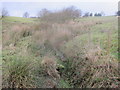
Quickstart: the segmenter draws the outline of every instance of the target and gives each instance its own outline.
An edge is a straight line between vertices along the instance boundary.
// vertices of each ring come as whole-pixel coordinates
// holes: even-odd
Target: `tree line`
[[[61,15],[62,17],[62,15],[66,18],[74,17],[73,18],[79,17],[83,17],[98,16],[105,16],[105,13],[103,12],[97,13],[87,12],[82,15],[82,11],[78,9],[75,8],[77,7],[71,6],[67,8],[63,8],[62,10],[54,12],[50,11],[49,10],[45,8],[39,11],[38,12],[35,17],[31,17],[32,18],[37,18],[44,17],[48,15],[52,15],[51,16],[53,15],[57,17],[57,13],[59,17]],[[2,19],[3,18],[10,15],[9,14],[9,13],[7,9],[5,8],[3,8],[2,11],[1,15],[2,13],[1,17],[2,15]],[[26,11],[27,12],[23,13],[23,17],[26,18],[30,18],[30,14],[30,13]],[[120,11],[118,11],[114,14],[117,16],[120,16]]]

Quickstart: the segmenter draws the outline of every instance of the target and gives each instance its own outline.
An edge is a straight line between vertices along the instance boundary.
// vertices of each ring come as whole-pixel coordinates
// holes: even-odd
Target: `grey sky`
[[[15,16],[22,17],[24,12],[27,12],[25,11],[29,12],[30,16],[36,16],[37,12],[41,10],[43,8],[47,8],[47,9],[52,11],[59,10],[65,7],[68,7],[72,5],[79,9],[84,13],[87,12],[91,12],[96,13],[94,12],[99,12],[103,11],[106,15],[114,15],[115,13],[118,9],[118,3],[116,2],[3,2],[2,5],[2,7],[5,7],[9,12],[10,16]]]

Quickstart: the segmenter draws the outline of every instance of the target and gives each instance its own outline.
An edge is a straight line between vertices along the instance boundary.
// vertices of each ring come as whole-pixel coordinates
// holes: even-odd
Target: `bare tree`
[[[61,10],[55,12],[51,12],[46,9],[42,9],[41,12],[38,13],[38,17],[42,18],[41,19],[41,20],[49,22],[55,22],[60,23],[64,22],[68,20],[77,18],[81,16],[81,10],[77,9],[73,6],[71,6],[67,8],[64,8]]]
[[[66,17],[67,16],[69,18],[74,18],[72,19],[80,17],[82,13],[81,10],[77,9],[75,8],[77,7],[71,6],[62,10],[62,13],[64,13]]]
[[[50,11],[45,8],[43,9],[42,10],[38,12],[37,17],[40,18],[38,17],[43,17],[51,13],[50,12]]]
[[[27,12],[26,11],[23,15],[23,17],[28,18],[29,17],[29,13]]]
[[[4,8],[2,10],[2,18],[5,18],[3,17],[9,16],[9,15],[8,11]]]

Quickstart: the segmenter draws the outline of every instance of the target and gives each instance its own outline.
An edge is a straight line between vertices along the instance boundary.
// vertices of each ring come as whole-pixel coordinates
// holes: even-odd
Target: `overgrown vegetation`
[[[46,88],[103,88],[117,88],[120,82],[118,66],[118,60],[117,56],[118,52],[117,41],[118,43],[117,37],[118,39],[117,32],[118,34],[117,27],[117,17],[97,17],[79,18],[76,10],[73,7],[62,10],[62,11],[48,14],[41,17],[41,21],[34,23],[30,18],[25,19],[30,21],[22,23],[21,21],[15,22],[11,20],[8,23],[8,19],[4,18],[3,23],[3,28],[2,32],[3,36],[3,57],[2,55],[3,61],[3,88],[9,88],[7,87],[14,88],[41,88],[39,87]],[[67,15],[72,12],[76,15],[75,16],[67,17]]]
[[[81,16],[81,12],[78,8],[77,10],[74,6],[70,6],[72,7],[65,8],[59,11],[55,12],[51,12],[46,9],[41,9],[43,10],[38,13],[38,17],[43,21],[53,23],[62,23],[68,21],[68,20],[77,18]]]

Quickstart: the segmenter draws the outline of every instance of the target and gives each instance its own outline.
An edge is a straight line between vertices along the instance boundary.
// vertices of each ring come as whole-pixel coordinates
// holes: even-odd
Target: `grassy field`
[[[17,17],[7,17],[2,20],[4,21],[10,22],[15,23],[13,22],[18,23],[33,23],[37,21],[37,19],[33,18],[29,18]]]
[[[110,50],[110,54],[116,56],[114,57],[118,58],[118,51],[117,53],[118,45],[118,26],[117,17],[102,17],[98,18],[94,17],[96,18],[86,18],[81,20],[88,21],[86,20],[95,21],[99,20],[98,21],[103,23],[90,27],[91,32],[90,30],[91,34],[91,39],[94,43],[95,44],[99,45],[100,47],[106,50],[110,49],[108,50]],[[109,43],[108,40],[108,39],[110,39]],[[86,36],[88,36],[87,33]],[[84,34],[83,37],[85,36]],[[87,38],[89,37],[84,37]],[[110,43],[110,47],[109,45]]]
[[[118,26],[117,17],[111,16],[105,17],[90,17],[78,18],[74,20],[69,20],[68,22],[60,23],[55,23],[43,22],[39,19],[33,18],[11,17],[7,17],[2,19],[2,37],[3,39],[2,44],[3,48],[2,52],[3,74],[3,87],[20,87],[26,88],[30,87],[34,88],[38,87],[53,88],[53,87],[60,88],[75,88],[73,87],[82,88],[100,88],[117,87],[120,82],[119,78],[118,63],[119,62],[118,57]]]

